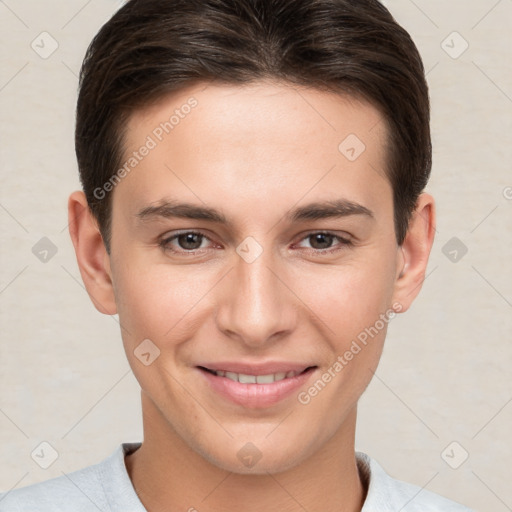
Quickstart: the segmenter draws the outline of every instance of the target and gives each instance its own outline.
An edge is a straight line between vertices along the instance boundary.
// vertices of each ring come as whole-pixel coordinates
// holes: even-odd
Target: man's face
[[[333,436],[352,430],[356,404],[377,366],[393,304],[396,310],[395,282],[403,264],[394,231],[392,189],[385,175],[386,125],[378,111],[370,105],[334,94],[266,82],[248,86],[205,85],[190,87],[132,115],[125,138],[126,160],[138,150],[140,159],[115,188],[113,196],[110,267],[124,343],[129,362],[142,388],[146,431],[175,433],[192,449],[216,465],[237,472],[279,471],[293,466],[320,450]],[[276,364],[282,370],[311,368],[301,376],[267,384],[237,382],[201,369],[245,368],[244,374],[269,374]],[[172,209],[179,203],[214,211],[224,218],[187,218],[172,213],[195,213],[191,208]],[[244,452],[261,458],[252,470],[243,458]],[[337,202],[338,216],[320,213]],[[171,129],[160,126],[175,114]],[[143,158],[139,148],[145,144],[149,149]]]

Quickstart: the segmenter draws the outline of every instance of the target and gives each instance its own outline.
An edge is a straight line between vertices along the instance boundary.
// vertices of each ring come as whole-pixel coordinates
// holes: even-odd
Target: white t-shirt
[[[125,465],[124,456],[140,447],[141,443],[123,443],[108,457],[97,464],[52,479],[0,494],[0,512],[147,512],[136,494]],[[414,485],[394,479],[387,474],[377,462],[364,453],[355,452],[360,473],[368,483],[368,491],[362,512],[473,512],[468,508]],[[196,509],[200,511],[201,507],[198,502]]]

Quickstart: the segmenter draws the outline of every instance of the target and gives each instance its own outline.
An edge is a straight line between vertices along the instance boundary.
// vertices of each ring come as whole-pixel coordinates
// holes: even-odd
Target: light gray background
[[[434,155],[433,175],[428,189],[437,199],[438,217],[437,236],[423,289],[411,311],[392,320],[382,362],[360,405],[357,447],[373,456],[394,476],[417,484],[483,511],[512,511],[511,464],[512,387],[510,369],[512,365],[512,148],[511,0],[391,0],[385,3],[400,23],[411,33],[423,57],[431,90]],[[139,387],[126,362],[116,318],[98,314],[84,291],[67,231],[66,202],[70,192],[79,187],[74,151],[73,133],[78,71],[88,42],[121,3],[110,0],[6,0],[0,2],[0,37],[1,177],[0,220],[2,237],[0,275],[1,340],[0,347],[0,491],[44,480],[96,462],[109,455],[120,442],[142,440]],[[45,471],[30,456],[43,440],[51,444],[60,456]],[[59,251],[45,263],[36,258],[31,249],[43,237],[48,237]],[[455,236],[469,251],[455,262],[443,253],[443,247]],[[44,30],[59,43],[55,52],[44,60],[31,47],[32,41],[48,50],[51,42]],[[460,464],[467,450],[469,458],[456,469],[449,467]],[[470,46],[458,58],[465,42]]]

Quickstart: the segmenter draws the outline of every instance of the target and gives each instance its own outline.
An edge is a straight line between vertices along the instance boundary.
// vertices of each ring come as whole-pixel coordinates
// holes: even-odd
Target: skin
[[[70,230],[84,284],[98,310],[109,315],[118,313],[127,357],[141,388],[144,429],[143,446],[124,460],[133,483],[146,510],[253,511],[267,510],[352,512],[361,510],[367,491],[357,471],[354,449],[357,402],[370,381],[380,358],[386,332],[385,326],[308,404],[299,403],[297,393],[268,408],[251,408],[232,403],[209,389],[195,365],[205,361],[295,361],[318,366],[301,391],[305,391],[349,349],[353,340],[387,311],[405,312],[421,288],[434,235],[434,199],[427,193],[420,195],[404,243],[399,247],[394,232],[392,190],[385,173],[387,126],[377,108],[352,98],[278,82],[262,81],[249,86],[204,84],[188,87],[134,113],[128,123],[125,142],[126,157],[139,148],[158,125],[193,96],[199,104],[113,189],[111,251],[108,255],[82,192],[74,192],[69,199]],[[173,199],[218,209],[230,223],[149,215],[142,219],[137,213]],[[359,213],[333,218],[291,221],[285,215],[298,206],[339,199],[365,206],[373,215]],[[349,134],[356,134],[367,148],[355,161],[350,161],[337,148]],[[133,354],[143,339],[150,339],[161,353],[148,367]],[[235,250],[250,235],[264,251],[249,264]],[[179,238],[160,246],[160,241],[188,228],[206,235],[197,239],[195,253]],[[246,467],[236,454],[250,441],[262,455],[253,467]],[[316,239],[309,234],[326,231],[342,238]]]

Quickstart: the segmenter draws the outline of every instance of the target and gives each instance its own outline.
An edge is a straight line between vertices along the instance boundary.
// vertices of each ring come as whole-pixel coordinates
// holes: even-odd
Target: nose
[[[290,334],[296,328],[298,307],[294,302],[294,296],[287,286],[285,277],[273,261],[270,251],[264,251],[257,259],[249,263],[239,256],[235,257],[235,266],[228,275],[222,290],[222,296],[217,311],[216,320],[219,330],[225,335],[253,348],[263,347],[273,342],[277,339]]]

